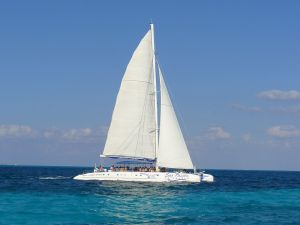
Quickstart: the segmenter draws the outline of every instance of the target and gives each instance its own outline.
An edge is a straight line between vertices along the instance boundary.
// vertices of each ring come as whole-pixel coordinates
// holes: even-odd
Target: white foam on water
[[[70,179],[71,177],[57,176],[53,176],[55,177],[39,177],[39,179],[44,180],[49,180],[64,179]]]

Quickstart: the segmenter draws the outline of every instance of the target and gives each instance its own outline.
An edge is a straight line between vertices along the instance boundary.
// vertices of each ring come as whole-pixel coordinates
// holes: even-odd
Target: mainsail
[[[180,127],[166,86],[164,80],[162,73],[158,66],[160,80],[161,102],[160,124],[159,141],[159,148],[157,156],[157,167],[177,168],[188,169],[193,169],[193,165],[183,136]]]
[[[152,31],[149,30],[140,43],[134,53],[128,65],[122,80],[112,117],[112,119],[103,153],[104,156],[110,156],[136,158],[141,158],[155,160],[155,137],[156,133],[155,112],[155,94],[153,79],[154,81],[153,60]]]

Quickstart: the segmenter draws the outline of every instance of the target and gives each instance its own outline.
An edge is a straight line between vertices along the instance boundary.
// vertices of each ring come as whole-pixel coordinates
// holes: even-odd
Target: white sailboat
[[[154,25],[150,23],[150,29],[143,38],[134,52],[123,77],[117,98],[103,153],[100,157],[120,158],[151,161],[155,164],[155,168],[144,171],[130,170],[117,170],[113,169],[107,170],[101,170],[95,169],[94,172],[78,175],[73,179],[80,180],[93,180],[128,181],[151,182],[213,182],[214,177],[203,172],[197,173],[195,169],[190,156],[183,136],[166,86],[164,80],[163,75],[155,56],[154,29]],[[159,77],[160,91],[158,91],[157,84],[157,76]]]

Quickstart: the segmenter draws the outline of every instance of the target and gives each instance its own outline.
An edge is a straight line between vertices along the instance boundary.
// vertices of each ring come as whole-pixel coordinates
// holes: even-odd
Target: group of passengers
[[[129,167],[127,166],[116,166],[116,168],[113,164],[110,168],[111,171],[116,171],[120,172],[121,171],[122,172],[129,171]]]
[[[138,172],[155,172],[156,170],[156,168],[154,167],[135,167],[134,166],[133,171]]]
[[[131,171],[138,172],[156,172],[156,168],[152,166],[152,167],[141,166],[139,167],[120,166],[116,166],[112,165],[108,171],[121,172]],[[96,168],[94,169],[98,172],[106,172],[107,170],[102,165],[98,167],[100,168]],[[166,168],[160,168],[159,171],[162,172],[166,172]]]
[[[111,171],[122,172],[130,171],[139,172],[155,172],[155,167],[137,167],[131,168],[128,166],[119,166],[115,167],[113,164],[110,168]]]

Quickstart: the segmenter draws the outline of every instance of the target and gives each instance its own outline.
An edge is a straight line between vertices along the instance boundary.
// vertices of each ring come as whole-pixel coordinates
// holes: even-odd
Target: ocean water
[[[300,172],[242,171],[233,171],[217,170],[207,171],[215,176],[215,182],[210,184],[156,184],[142,183],[86,182],[72,180],[72,177],[90,168],[58,167],[37,167],[4,166],[0,168],[0,224],[37,224],[41,225],[54,224],[168,224],[247,224],[300,224]]]

